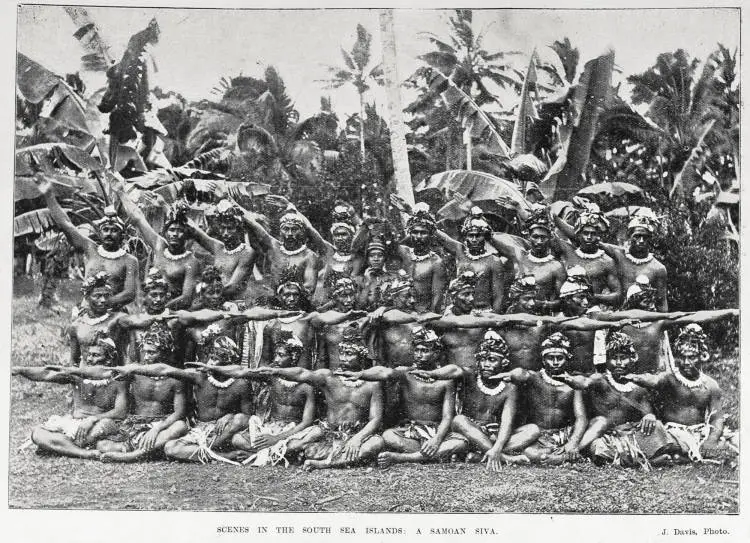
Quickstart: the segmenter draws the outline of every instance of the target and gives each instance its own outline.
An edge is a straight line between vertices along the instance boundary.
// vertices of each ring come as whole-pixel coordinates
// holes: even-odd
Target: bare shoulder
[[[713,394],[717,394],[722,395],[723,391],[717,381],[712,377],[704,373],[704,378],[707,389]]]

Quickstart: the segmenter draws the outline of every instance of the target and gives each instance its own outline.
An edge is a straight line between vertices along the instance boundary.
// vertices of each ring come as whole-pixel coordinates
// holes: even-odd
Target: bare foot
[[[93,449],[95,450],[88,451],[88,453],[82,458],[94,460],[99,460],[101,456],[102,453],[100,451]]]
[[[512,455],[502,454],[502,460],[509,464],[530,464],[530,459],[524,454]],[[542,455],[543,459],[546,455]]]
[[[302,467],[306,471],[312,471],[316,469],[324,469],[330,466],[326,461],[322,460],[305,460]]]
[[[143,458],[146,453],[138,452],[128,452],[130,453],[112,451],[112,452],[101,453],[100,461],[105,462],[119,462],[123,463],[132,462],[136,462]]]
[[[396,463],[396,457],[394,453],[390,452],[381,452],[377,458],[377,463],[379,467],[384,468],[388,467]]]
[[[234,461],[241,462],[245,460],[251,456],[251,453],[243,450],[236,450],[221,454],[223,457]]]

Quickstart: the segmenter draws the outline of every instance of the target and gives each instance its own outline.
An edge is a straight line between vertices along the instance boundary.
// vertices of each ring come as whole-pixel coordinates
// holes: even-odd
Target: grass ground
[[[9,506],[16,508],[63,508],[120,510],[320,511],[417,512],[642,513],[654,514],[675,513],[728,514],[739,512],[738,470],[726,466],[708,465],[661,468],[648,472],[580,464],[556,468],[508,466],[499,474],[487,472],[482,466],[459,464],[420,466],[397,466],[384,470],[368,468],[307,473],[298,468],[241,468],[225,465],[188,465],[163,461],[132,465],[116,465],[42,455],[32,446],[20,450],[32,426],[45,421],[50,415],[66,413],[66,387],[13,378],[11,384],[9,479]],[[42,365],[68,353],[62,334],[69,315],[38,310],[31,283],[22,279],[14,286],[12,345],[12,365]],[[710,370],[727,392],[725,400],[734,427],[739,416],[737,359],[721,359]],[[62,301],[67,308],[78,295],[74,285],[63,284]]]

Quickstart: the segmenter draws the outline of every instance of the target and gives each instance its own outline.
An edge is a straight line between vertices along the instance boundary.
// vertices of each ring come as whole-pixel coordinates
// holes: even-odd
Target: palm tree
[[[360,149],[362,161],[365,161],[365,138],[364,129],[365,107],[365,95],[373,83],[382,84],[384,79],[383,70],[381,64],[371,65],[371,47],[372,35],[359,23],[357,29],[357,37],[351,50],[347,51],[342,48],[341,52],[346,67],[327,66],[331,77],[324,81],[328,88],[338,88],[351,83],[357,90],[360,101]]]
[[[665,164],[665,169],[672,182],[672,194],[678,195],[682,193],[690,173],[695,170],[704,146],[720,153],[732,154],[732,111],[737,108],[731,88],[733,81],[731,57],[721,49],[709,56],[699,74],[700,61],[689,56],[684,50],[680,49],[672,53],[663,53],[658,56],[655,64],[645,72],[628,77],[628,82],[632,84],[632,101],[634,105],[648,104],[647,115],[662,131],[656,146],[658,152]]]

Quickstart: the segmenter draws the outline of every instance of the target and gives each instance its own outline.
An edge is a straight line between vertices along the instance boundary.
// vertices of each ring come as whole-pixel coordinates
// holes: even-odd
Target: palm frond
[[[370,61],[372,36],[361,24],[357,24],[357,37],[351,52],[351,56],[357,68],[360,72],[364,70]]]

